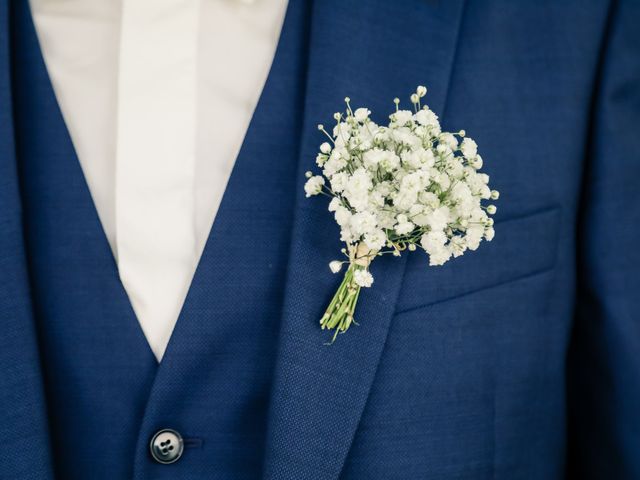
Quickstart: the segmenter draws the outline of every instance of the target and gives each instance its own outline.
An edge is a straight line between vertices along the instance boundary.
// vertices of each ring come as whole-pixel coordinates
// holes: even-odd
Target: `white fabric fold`
[[[151,9],[147,0],[125,0],[122,9],[118,85],[117,131],[116,144],[116,250],[120,276],[138,318],[149,318],[140,324],[147,338],[153,338],[154,353],[161,358],[179,314],[195,267],[196,254],[194,189],[196,158],[196,114],[198,2],[191,0],[154,0]]]
[[[162,358],[180,312],[272,62],[286,8],[287,0],[30,0],[35,24],[54,90],[108,240],[116,258],[121,280],[143,331],[158,361]]]

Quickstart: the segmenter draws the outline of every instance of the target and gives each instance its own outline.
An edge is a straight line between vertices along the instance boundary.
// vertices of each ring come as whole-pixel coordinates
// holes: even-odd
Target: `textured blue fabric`
[[[298,185],[296,171],[303,82],[301,72],[307,15],[302,5],[293,8],[274,67],[252,122],[173,336],[160,365],[156,364],[118,278],[116,267],[53,92],[42,57],[26,2],[14,10],[13,67],[17,156],[23,197],[24,225],[33,293],[32,297],[41,341],[55,476],[62,479],[166,478],[257,478],[261,473],[267,405],[280,316],[281,288],[286,270],[293,193]],[[159,429],[169,427],[180,431],[186,440],[185,458],[175,466],[160,465],[149,459],[149,439]]]
[[[51,448],[56,478],[126,478],[130,475],[140,421],[156,367],[155,358],[150,350],[119,280],[115,263],[92,201],[48,78],[30,17],[26,1],[13,14],[13,75],[16,139],[16,148],[24,214],[24,228],[32,289],[32,301],[38,330],[46,390]]]
[[[569,401],[572,455],[571,464],[576,478],[640,479],[640,250],[636,247],[640,232],[640,148],[637,143],[640,117],[640,1],[619,2],[612,10],[607,39],[603,46],[602,65],[594,98],[593,118],[589,136],[587,169],[582,197],[583,203],[577,235],[580,240],[578,252],[578,298],[574,340],[570,356],[569,378],[571,382]]]
[[[9,65],[10,53],[9,49],[8,6],[7,2],[0,2],[0,367],[0,438],[4,448],[5,456],[0,463],[0,478],[30,478],[45,479],[52,478],[48,431],[42,376],[33,316],[21,219],[22,211],[20,205],[18,180],[16,169],[10,70]]]
[[[633,479],[640,478],[640,258],[634,242],[640,233],[640,152],[635,142],[640,121],[640,2],[408,0],[410,1],[291,0],[275,60],[165,358],[157,367],[128,304],[49,82],[25,2],[0,5],[0,315],[1,326],[0,429],[9,460],[0,462],[0,478],[273,479]],[[418,83],[429,86],[427,100],[449,130],[465,129],[478,143],[493,185],[501,191],[494,242],[436,269],[420,254],[378,259],[372,266],[376,285],[361,295],[357,327],[328,348],[316,323],[339,281],[326,267],[339,253],[338,231],[322,200],[303,198],[304,171],[313,169],[320,122],[328,123],[346,94],[383,121],[394,95],[406,97]],[[148,454],[148,438],[162,426],[178,429],[189,439],[183,459],[169,466],[155,464]]]

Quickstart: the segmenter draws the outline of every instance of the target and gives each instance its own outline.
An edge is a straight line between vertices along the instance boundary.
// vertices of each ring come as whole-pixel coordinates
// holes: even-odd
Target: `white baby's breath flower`
[[[342,268],[343,262],[336,260],[329,262],[329,267],[332,273],[338,273]]]
[[[409,208],[408,212],[410,220],[416,225],[420,227],[428,227],[429,215],[431,213],[431,209],[424,205],[418,204],[414,204]]]
[[[368,210],[374,212],[381,208],[383,208],[385,204],[385,197],[378,192],[374,190],[369,193],[369,199]]]
[[[393,152],[385,152],[379,164],[382,169],[387,172],[392,172],[398,168],[400,164],[400,158]]]
[[[386,235],[384,231],[380,229],[376,229],[364,235],[364,242],[369,249],[373,251],[378,251],[382,249],[385,245],[387,241]]]
[[[422,141],[410,128],[406,127],[401,127],[393,130],[392,135],[393,140],[399,144],[410,148],[414,150],[422,147]]]
[[[465,238],[467,245],[468,249],[473,251],[477,249],[483,237],[484,233],[484,226],[476,224],[470,224],[466,231]]]
[[[451,185],[451,179],[447,173],[445,172],[437,172],[433,177],[435,181],[439,186],[441,190],[445,191],[448,190]]]
[[[321,176],[313,176],[309,178],[305,184],[306,197],[317,195],[322,191],[322,188],[325,182],[324,178]]]
[[[377,169],[378,165],[385,155],[385,151],[379,148],[374,148],[364,153],[363,158],[363,162],[365,167],[373,170]]]
[[[429,226],[432,231],[441,231],[445,229],[450,220],[450,212],[449,208],[445,206],[441,206],[428,215],[427,225]]]
[[[378,227],[385,229],[392,229],[396,222],[394,217],[394,213],[387,209],[381,208],[376,211],[376,215]]]
[[[456,202],[456,207],[462,212],[466,212],[472,209],[476,201],[471,192],[468,186],[465,182],[457,182],[451,189],[451,196],[452,200]]]
[[[413,223],[409,221],[407,215],[403,214],[397,215],[397,225],[395,226],[395,230],[396,234],[401,235],[405,235],[411,233],[415,227]]]
[[[475,141],[468,137],[464,138],[461,144],[461,150],[464,156],[468,159],[472,159],[476,157],[477,153],[477,145]]]
[[[391,117],[395,124],[399,127],[401,127],[405,125],[413,119],[413,113],[408,110],[400,110],[391,115]]]
[[[325,142],[320,145],[320,151],[324,154],[328,154],[330,153],[332,149],[331,145],[327,142]]]
[[[445,162],[445,171],[451,180],[457,180],[462,178],[464,173],[464,168],[462,164],[457,157],[451,156]]]
[[[495,235],[495,231],[493,227],[489,227],[485,229],[484,235],[484,239],[487,241],[492,241]]]
[[[343,172],[335,173],[331,178],[330,182],[331,188],[335,193],[339,193],[343,192],[347,184],[349,178],[347,173]]]
[[[352,215],[348,209],[341,205],[338,205],[335,210],[335,219],[339,226],[344,227],[350,224],[351,219]]]
[[[413,190],[405,188],[395,193],[393,197],[393,204],[397,211],[405,211],[409,209],[416,203],[418,196],[417,190]]]
[[[330,178],[338,172],[345,168],[347,165],[347,160],[339,156],[332,154],[326,162],[325,162],[324,166],[323,173],[325,177]]]
[[[403,167],[410,169],[417,169],[421,168],[423,164],[421,159],[420,150],[410,151],[402,152],[401,156]]]
[[[352,207],[359,211],[364,210],[368,204],[368,195],[369,191],[372,187],[372,176],[363,168],[359,168],[350,176],[346,183],[344,190],[344,195],[347,199]]]
[[[341,228],[340,235],[340,240],[348,244],[352,244],[356,240],[353,235],[348,225],[346,225]]]
[[[439,125],[438,116],[434,112],[428,109],[423,109],[415,114],[415,118],[416,122],[423,126],[430,127],[438,127],[439,129]]]
[[[467,248],[466,242],[465,238],[459,235],[456,235],[451,238],[449,245],[451,251],[454,257],[460,256],[464,253]]]
[[[359,269],[355,270],[353,275],[355,283],[359,286],[364,288],[368,288],[372,286],[374,280],[372,275],[368,270]]]
[[[350,138],[351,134],[351,126],[346,122],[341,122],[335,126],[333,130],[333,135],[336,141],[345,142]]]
[[[445,132],[440,135],[439,139],[442,143],[446,145],[451,149],[455,149],[458,145],[458,141],[456,137],[452,134],[447,132]]]
[[[359,108],[355,110],[354,114],[354,118],[359,122],[364,122],[368,118],[371,113],[367,108]]]
[[[422,235],[421,240],[421,245],[427,253],[431,254],[435,253],[444,247],[445,243],[447,242],[447,238],[444,232],[440,230],[441,231],[431,231]]]
[[[323,167],[328,158],[328,156],[324,154],[320,153],[319,153],[316,158],[316,163],[319,167]]]
[[[435,160],[434,152],[430,149],[422,149],[417,151],[419,157],[422,164],[421,169],[427,171],[434,166]]]
[[[335,212],[342,204],[342,203],[338,197],[333,197],[328,206],[328,210],[331,212]]]
[[[452,255],[450,249],[443,247],[429,254],[429,266],[438,266],[442,265],[448,261]]]
[[[437,195],[432,192],[424,191],[419,193],[419,199],[420,203],[432,209],[437,209],[440,205],[440,201]]]
[[[377,227],[377,223],[376,216],[370,212],[365,211],[363,212],[359,212],[355,214],[351,217],[350,224],[351,229],[354,235],[359,236],[367,234],[373,232]]]

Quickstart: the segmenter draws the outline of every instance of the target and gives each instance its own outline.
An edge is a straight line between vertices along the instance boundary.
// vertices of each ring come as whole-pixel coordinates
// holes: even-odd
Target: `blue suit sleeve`
[[[578,230],[578,288],[575,323],[568,361],[569,477],[584,479],[640,479],[640,247],[640,78],[640,0],[614,2],[611,9],[607,38],[603,47],[600,72],[594,95],[593,113]]]

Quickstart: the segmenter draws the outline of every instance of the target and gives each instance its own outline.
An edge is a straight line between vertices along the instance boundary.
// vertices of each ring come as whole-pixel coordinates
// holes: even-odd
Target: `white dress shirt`
[[[118,266],[120,277],[146,338],[159,361],[163,356],[221,201],[227,183],[272,62],[288,0],[30,0],[34,21],[53,87],[101,221]]]

